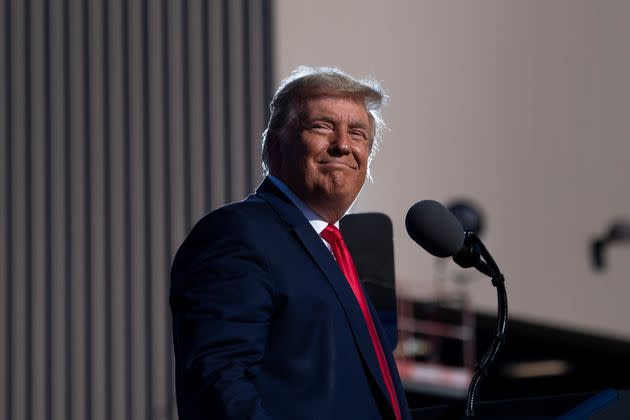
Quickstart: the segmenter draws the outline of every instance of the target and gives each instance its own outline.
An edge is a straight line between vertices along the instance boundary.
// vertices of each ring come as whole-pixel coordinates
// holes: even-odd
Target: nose
[[[334,156],[341,156],[346,155],[351,153],[351,149],[350,140],[349,134],[344,131],[340,130],[335,132],[335,134],[332,139],[329,149],[329,153]]]

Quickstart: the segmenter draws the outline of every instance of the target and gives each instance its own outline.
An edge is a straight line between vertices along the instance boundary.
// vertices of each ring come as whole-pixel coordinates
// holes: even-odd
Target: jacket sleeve
[[[263,407],[262,400],[254,382],[263,358],[273,306],[273,297],[265,257],[257,251],[246,225],[234,215],[217,213],[208,216],[198,224],[179,250],[172,267],[170,304],[173,318],[173,332],[175,353],[178,408],[181,419],[251,419],[262,420],[270,418]]]

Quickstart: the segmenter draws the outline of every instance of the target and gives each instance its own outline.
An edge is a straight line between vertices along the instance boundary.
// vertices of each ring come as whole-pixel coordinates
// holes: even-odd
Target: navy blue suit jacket
[[[239,203],[230,204],[209,214],[195,226],[177,253],[172,267],[170,304],[172,309],[178,410],[181,419],[374,419],[394,417],[363,315],[350,287],[331,254],[299,209],[266,178],[254,195]],[[392,353],[373,306],[368,303],[390,368],[403,418],[411,418]]]

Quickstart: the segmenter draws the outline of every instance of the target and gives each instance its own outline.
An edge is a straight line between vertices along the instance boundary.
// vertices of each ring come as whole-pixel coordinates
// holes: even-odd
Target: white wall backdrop
[[[630,246],[610,248],[607,272],[595,274],[590,265],[588,244],[594,236],[601,235],[611,219],[630,216],[630,30],[630,2],[573,0],[543,1],[422,1],[276,0],[276,82],[299,64],[336,66],[359,76],[374,75],[391,92],[391,102],[383,112],[391,130],[373,164],[374,183],[365,187],[355,211],[383,211],[394,221],[397,277],[401,288],[427,297],[431,293],[434,260],[409,239],[404,229],[404,216],[410,204],[429,197],[443,202],[466,196],[481,205],[488,219],[484,240],[506,275],[511,314],[548,323],[630,338]],[[469,290],[477,308],[494,312],[496,297],[490,282],[475,274]]]

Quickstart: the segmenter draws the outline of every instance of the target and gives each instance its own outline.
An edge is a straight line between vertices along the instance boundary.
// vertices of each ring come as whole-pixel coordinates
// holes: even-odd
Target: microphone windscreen
[[[429,200],[423,200],[413,205],[407,213],[405,221],[407,231],[411,238],[432,255],[443,258],[453,256],[463,247],[465,235],[462,225],[450,211],[437,201]]]

